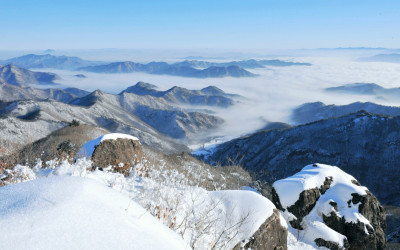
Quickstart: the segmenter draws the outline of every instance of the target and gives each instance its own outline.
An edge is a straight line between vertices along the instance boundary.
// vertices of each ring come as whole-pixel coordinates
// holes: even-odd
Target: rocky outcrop
[[[280,209],[290,225],[302,235],[306,242],[314,244],[318,247],[326,247],[330,249],[385,249],[386,245],[385,234],[386,222],[384,210],[377,199],[367,188],[363,187],[351,176],[336,167],[320,164],[314,164],[305,167],[298,173],[288,178],[275,182],[272,198],[273,203]]]
[[[130,135],[117,133],[113,133],[109,134],[103,135],[93,140],[88,142],[81,148],[77,154],[76,159],[85,158],[92,160],[92,170],[98,169],[102,170],[105,168],[111,168],[112,171],[124,174],[125,176],[129,176],[131,169],[143,161],[143,152],[142,147],[138,139]],[[141,166],[139,170],[148,173],[143,168],[146,166]]]
[[[284,227],[280,221],[282,219],[277,209],[274,209],[272,216],[267,219],[259,228],[250,240],[244,245],[243,249],[271,250],[287,250],[287,236],[288,232],[286,227]],[[238,244],[234,249],[241,249]]]
[[[92,164],[94,168],[105,168],[111,166],[114,172],[118,172],[128,176],[132,167],[140,162],[143,156],[142,148],[138,140],[119,138],[115,140],[106,140],[97,145],[92,155]]]

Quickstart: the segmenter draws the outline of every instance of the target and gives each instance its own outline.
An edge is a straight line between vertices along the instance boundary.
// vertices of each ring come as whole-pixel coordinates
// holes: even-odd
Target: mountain
[[[240,96],[226,93],[220,89],[214,86],[209,86],[200,90],[190,90],[183,88],[175,86],[165,91],[160,91],[156,90],[157,87],[148,83],[138,82],[137,84],[126,89],[121,93],[131,93],[143,96],[148,95],[159,98],[171,103],[178,104],[186,104],[196,106],[209,106],[226,107],[234,105],[238,101],[234,100],[240,98]]]
[[[82,97],[87,95],[91,93],[90,92],[76,88],[71,88],[71,87],[69,88],[65,88],[64,91],[72,94],[78,97]]]
[[[328,88],[324,89],[328,92],[330,92],[344,94],[370,95],[375,96],[381,99],[391,99],[396,98],[396,99],[400,97],[400,88],[385,88],[377,84],[373,83],[354,83],[352,84],[348,84],[341,86]]]
[[[359,58],[358,61],[371,62],[381,62],[396,63],[400,63],[400,54],[394,53],[390,53],[392,54],[380,54],[369,57],[367,57]]]
[[[100,73],[125,73],[142,72],[151,74],[180,76],[184,77],[207,78],[211,77],[214,78],[230,76],[233,77],[252,77],[256,76],[256,75],[236,66],[220,67],[212,66],[205,69],[196,69],[190,66],[185,66],[173,64],[168,64],[164,62],[153,62],[146,64],[137,63],[128,61],[123,62],[116,62],[108,64],[102,65],[83,67],[78,70]]]
[[[309,63],[291,62],[278,60],[274,59],[276,60],[260,60],[259,63],[263,65],[272,66],[284,67],[289,66],[310,66],[313,64]]]
[[[58,56],[47,54],[41,55],[30,54],[1,61],[0,60],[0,64],[12,64],[20,67],[29,69],[32,68],[50,68],[59,69],[74,70],[78,68],[93,65],[99,64],[101,62],[90,61],[84,60],[78,57]]]
[[[221,118],[201,112],[195,111],[187,111],[177,106],[173,106],[172,103],[165,99],[146,95],[146,96],[137,95],[132,93],[123,92],[118,95],[113,95],[97,90],[90,94],[81,98],[76,99],[70,104],[91,108],[100,105],[107,107],[111,107],[127,112],[136,116],[148,125],[149,125],[158,131],[173,138],[183,140],[194,140],[198,135],[200,133],[216,128],[224,122]]]
[[[35,72],[18,67],[13,65],[8,64],[4,66],[0,66],[0,79],[9,84],[19,86],[24,86],[32,84],[44,84],[46,85],[57,84],[53,82],[61,78],[57,75],[52,73],[39,72]]]
[[[275,59],[276,60],[258,60],[251,59],[247,60],[235,61],[218,63],[216,62],[212,62],[193,60],[186,60],[182,62],[173,63],[175,64],[173,65],[181,66],[199,68],[206,68],[214,66],[215,67],[222,67],[237,66],[241,68],[247,69],[264,68],[264,66],[275,66],[279,67],[290,66],[311,66],[311,64],[309,63],[305,63],[291,62],[279,60]]]
[[[398,107],[384,106],[369,102],[357,102],[346,105],[326,105],[321,102],[316,102],[314,103],[307,103],[300,106],[292,111],[291,120],[296,124],[303,124],[325,119],[342,116],[359,111],[364,110],[372,113],[390,116],[395,116],[400,115],[400,108]]]
[[[41,89],[36,88],[32,87],[21,87],[13,85],[8,84],[4,82],[0,82],[0,101],[7,102],[22,100],[34,100],[39,101],[50,100],[54,100],[65,103],[68,103],[77,98],[85,95],[89,92],[77,89],[74,89],[69,91],[55,88]]]
[[[194,143],[207,141],[209,132],[215,130],[224,122],[221,118],[214,115],[208,110],[196,109],[194,105],[225,107],[235,102],[224,95],[230,96],[217,88],[205,88],[204,92],[220,92],[220,96],[214,96],[200,95],[201,91],[192,91],[177,87],[167,90],[163,96],[140,95],[124,91],[118,95],[108,94],[98,90],[86,95],[79,97],[66,91],[54,89],[42,90],[31,88],[23,88],[7,84],[2,84],[0,89],[3,97],[3,101],[10,101],[30,99],[32,101],[18,101],[11,103],[2,103],[0,113],[2,119],[15,118],[25,122],[35,122],[39,120],[49,122],[57,122],[65,125],[75,120],[85,124],[101,127],[110,131],[128,133],[137,136],[146,145],[165,152],[179,152],[188,150],[182,143]],[[81,91],[72,88],[72,93],[80,93]],[[8,135],[9,130],[4,130],[4,136]],[[186,104],[187,108],[181,109],[182,104]],[[144,83],[137,83],[137,88]],[[57,100],[62,102],[51,101]]]
[[[400,152],[399,148],[400,128],[400,116],[393,117],[371,114],[364,111],[359,112],[336,118],[333,118],[285,129],[263,131],[218,145],[209,155],[202,156],[210,162],[225,165],[239,164],[257,180],[269,182],[295,174],[305,165],[317,162],[341,167],[342,170],[352,175],[371,190],[383,204],[400,205],[400,178]]]

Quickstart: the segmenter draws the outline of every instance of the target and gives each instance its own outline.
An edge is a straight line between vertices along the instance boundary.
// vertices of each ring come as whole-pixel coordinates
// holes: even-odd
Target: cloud
[[[229,138],[236,137],[251,132],[264,126],[267,121],[278,121],[290,123],[291,110],[299,105],[308,102],[322,101],[326,104],[334,104],[343,105],[358,101],[370,101],[384,105],[399,106],[400,101],[389,101],[381,100],[371,96],[343,95],[323,92],[324,88],[359,82],[375,83],[387,88],[400,87],[400,65],[387,63],[354,62],[348,59],[338,58],[312,58],[303,57],[295,59],[298,61],[311,62],[314,66],[271,67],[263,69],[250,70],[262,76],[254,78],[229,78],[197,79],[158,75],[152,75],[140,73],[124,74],[102,74],[83,72],[88,78],[79,78],[72,76],[79,72],[53,70],[46,70],[59,74],[63,79],[60,83],[64,86],[75,87],[91,91],[98,89],[115,94],[140,81],[148,82],[158,86],[160,90],[165,90],[173,86],[179,86],[191,89],[200,89],[210,85],[214,85],[230,93],[240,94],[248,100],[227,110],[216,110],[217,114],[226,120],[225,125],[215,134]]]

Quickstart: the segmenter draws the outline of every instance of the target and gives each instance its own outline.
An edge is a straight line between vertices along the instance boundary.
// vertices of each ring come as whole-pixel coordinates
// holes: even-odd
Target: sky
[[[240,50],[245,49],[261,50],[268,49],[296,49],[348,47],[376,47],[397,48],[400,43],[400,1],[394,0],[373,1],[369,0],[242,0],[163,1],[153,0],[140,1],[128,0],[78,0],[34,0],[0,0],[0,50],[61,49],[91,49],[114,48],[124,49],[128,48],[151,49],[199,49],[203,48]]]

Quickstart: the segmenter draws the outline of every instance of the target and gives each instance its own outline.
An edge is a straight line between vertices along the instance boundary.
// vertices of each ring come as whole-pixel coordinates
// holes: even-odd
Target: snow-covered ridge
[[[83,157],[89,158],[91,157],[95,149],[102,141],[111,140],[124,139],[128,139],[136,141],[140,141],[139,140],[138,138],[131,135],[124,134],[120,133],[109,133],[111,134],[106,134],[99,137],[93,140],[88,142],[78,151],[76,159],[77,158],[85,158]]]

